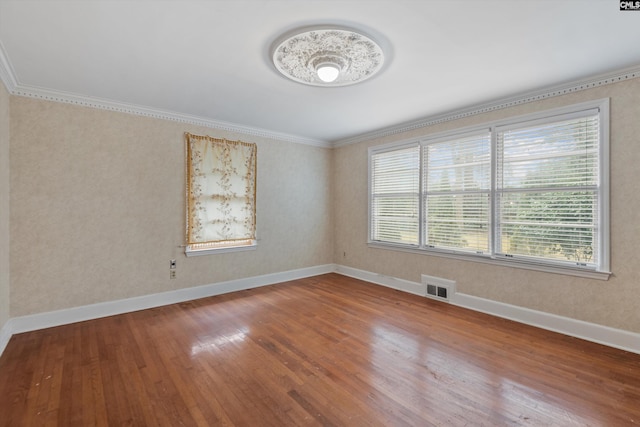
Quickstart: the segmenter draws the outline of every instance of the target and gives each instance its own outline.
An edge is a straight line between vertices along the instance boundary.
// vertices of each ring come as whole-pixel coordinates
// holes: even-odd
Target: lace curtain
[[[256,228],[256,166],[257,148],[255,144],[195,135],[186,132],[187,158],[187,239],[188,250],[197,250],[254,245]]]

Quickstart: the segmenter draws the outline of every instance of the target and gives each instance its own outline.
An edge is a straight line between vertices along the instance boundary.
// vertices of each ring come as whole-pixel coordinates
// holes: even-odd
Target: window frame
[[[486,252],[480,253],[472,249],[448,249],[442,246],[438,247],[427,243],[428,230],[426,225],[428,218],[424,216],[429,214],[424,212],[429,196],[433,195],[427,188],[427,178],[428,172],[427,165],[424,164],[426,155],[423,151],[432,145],[450,142],[460,142],[461,140],[476,139],[483,138],[479,135],[486,134],[489,138],[489,188],[480,190],[453,190],[448,194],[453,195],[489,194],[489,205],[491,205],[491,186],[493,173],[491,168],[493,148],[491,138],[491,130],[484,126],[481,127],[470,129],[465,131],[448,133],[444,135],[437,137],[425,139],[420,142],[421,152],[421,168],[420,172],[421,176],[421,180],[420,205],[422,210],[420,219],[421,229],[421,234],[420,241],[422,246],[427,249],[446,253],[451,252],[478,255],[488,255],[491,251],[491,236],[488,236],[488,242],[489,246]],[[490,233],[492,226],[493,219],[491,213],[491,207],[489,206],[487,225]]]
[[[529,114],[504,118],[477,125],[429,135],[423,135],[409,140],[397,141],[368,148],[368,230],[367,245],[371,248],[386,249],[404,252],[417,253],[490,264],[504,266],[605,280],[610,277],[610,261],[609,188],[610,184],[609,127],[609,98],[605,98]],[[497,130],[532,122],[551,123],[559,117],[575,114],[580,115],[589,110],[597,110],[599,117],[598,175],[597,187],[598,203],[598,246],[599,256],[598,263],[594,266],[571,265],[566,262],[555,262],[550,259],[530,259],[518,257],[510,257],[496,253],[495,242],[498,226],[497,209],[496,168]],[[422,149],[425,145],[460,138],[485,131],[489,130],[491,139],[490,156],[491,167],[489,227],[489,251],[485,253],[477,253],[426,246],[423,228],[425,220],[423,178],[424,170]],[[419,242],[417,246],[373,240],[372,219],[372,174],[371,159],[374,154],[420,145],[420,181]]]
[[[185,178],[186,182],[185,203],[185,255],[189,257],[234,252],[253,250],[257,249],[257,226],[256,222],[257,202],[256,196],[257,188],[257,144],[240,141],[233,141],[222,138],[217,138],[206,135],[196,135],[186,132],[185,135]],[[252,151],[250,160],[252,169],[250,179],[251,188],[252,209],[253,235],[245,238],[228,241],[223,240],[217,241],[190,242],[190,202],[192,182],[192,148],[190,142],[191,139],[208,142],[214,144],[220,144],[237,145],[247,147],[251,147]]]
[[[372,214],[372,209],[374,200],[373,191],[373,181],[371,178],[371,172],[373,168],[372,161],[372,154],[370,149],[368,159],[369,177],[368,181],[369,209],[368,222],[369,238],[369,242],[372,242],[371,237],[373,233],[374,221]],[[395,144],[380,147],[380,150],[376,150],[375,154],[408,149],[417,146],[412,142]],[[420,218],[422,209],[421,202],[421,192],[422,190],[420,182],[417,192],[418,217]],[[421,181],[420,173],[422,166],[420,156],[420,151],[418,151],[418,157],[420,164],[419,168],[418,168],[416,180]],[[422,225],[418,221],[418,228],[417,232],[421,235]],[[419,243],[415,245],[411,244],[405,246],[417,248]],[[417,242],[420,242],[419,237]]]

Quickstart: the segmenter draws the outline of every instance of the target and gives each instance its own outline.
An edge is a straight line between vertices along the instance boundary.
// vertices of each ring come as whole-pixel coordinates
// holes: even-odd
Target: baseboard
[[[336,265],[335,272],[343,275],[388,287],[417,295],[425,296],[427,290],[423,284],[396,278],[366,271],[350,267],[340,265]]]
[[[426,292],[423,284],[340,265],[328,264],[306,268],[222,282],[190,288],[67,309],[12,318],[0,329],[0,356],[13,334],[99,318],[212,296],[334,272],[340,274],[409,293],[424,296]],[[534,310],[485,299],[461,293],[455,293],[449,303],[465,308],[590,341],[627,351],[640,354],[640,334]]]
[[[0,354],[1,356],[8,343],[13,333],[12,330],[12,321],[10,318],[3,326],[0,330]]]
[[[312,267],[227,281],[189,288],[95,304],[48,312],[18,317],[10,319],[0,332],[0,355],[4,349],[10,338],[14,334],[83,321],[172,304],[226,293],[258,287],[334,272],[335,268],[334,263]]]
[[[640,334],[583,321],[494,301],[460,293],[456,293],[451,303],[458,306],[504,318],[548,330],[627,351],[640,354]]]
[[[507,319],[559,333],[635,353],[640,354],[640,334],[623,330],[552,314],[481,298],[461,293],[455,293],[450,299],[450,303],[461,307]],[[425,295],[425,290],[422,284],[340,265],[337,265],[335,271],[340,274],[388,287],[419,295]]]

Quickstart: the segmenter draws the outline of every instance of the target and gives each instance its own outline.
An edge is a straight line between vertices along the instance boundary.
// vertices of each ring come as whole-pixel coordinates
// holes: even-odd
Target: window
[[[551,122],[536,122],[497,128],[497,166],[496,189],[498,220],[496,251],[506,255],[574,262],[579,265],[596,265],[598,257],[598,232],[599,192],[598,188],[599,116],[597,111],[588,111],[573,117],[560,117]]]
[[[590,271],[608,274],[608,99],[539,114],[487,124],[481,127],[421,140],[370,148],[370,240],[371,245],[430,252],[436,254],[588,276]]]
[[[187,168],[187,228],[186,232],[187,248],[185,253],[189,256],[224,251],[246,249],[256,246],[256,144],[247,143],[194,135],[186,133]]]
[[[372,189],[371,196],[372,200],[371,227],[373,240],[412,245],[419,245],[419,220],[418,215],[420,195],[419,191],[420,151],[419,146],[415,146],[374,153],[371,157],[371,183]]]
[[[432,142],[423,146],[423,199],[425,216],[424,243],[428,248],[448,248],[468,252],[485,253],[489,252],[490,196],[491,183],[490,134],[487,130],[482,132],[461,137]]]

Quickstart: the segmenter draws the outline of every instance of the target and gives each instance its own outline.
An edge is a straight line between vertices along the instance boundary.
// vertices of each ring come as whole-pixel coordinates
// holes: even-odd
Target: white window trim
[[[184,246],[186,257],[209,255],[232,252],[237,252],[255,250],[257,246],[257,226],[255,223],[255,216],[257,207],[255,199],[257,172],[257,164],[254,164],[253,201],[253,212],[254,228],[252,238],[244,239],[236,239],[234,243],[220,242],[201,242],[203,243],[191,242]],[[193,135],[189,133],[185,133],[185,176],[187,181],[186,190],[187,190],[185,208],[185,233],[186,241],[189,242],[190,227],[189,208],[189,201],[188,203],[190,183],[189,185],[191,163],[189,146],[191,137],[216,142],[221,142],[246,146],[253,146],[254,150],[253,155],[253,159],[257,162],[256,155],[257,145],[254,143],[248,143],[240,141],[232,141],[222,138],[216,138],[205,135]],[[203,245],[209,247],[197,247]]]
[[[185,248],[185,256],[190,257],[208,255],[224,253],[236,252],[256,250],[257,248],[257,244],[255,240],[251,245],[233,246],[221,247],[217,248],[199,249],[192,249],[188,244]]]
[[[610,133],[609,97],[544,111],[497,120],[479,125],[454,130],[408,140],[393,142],[378,146],[368,147],[368,227],[367,246],[373,248],[424,254],[447,258],[553,273],[603,280],[608,280],[611,274],[610,267],[610,145],[609,137]],[[371,240],[372,211],[371,154],[395,150],[405,147],[419,145],[469,134],[487,129],[491,130],[493,147],[495,147],[496,129],[537,120],[548,120],[556,116],[578,113],[598,108],[600,116],[600,134],[599,155],[600,163],[599,184],[601,197],[599,207],[599,224],[602,231],[599,239],[600,265],[596,268],[573,267],[561,262],[555,263],[551,261],[536,262],[536,260],[507,258],[496,254],[475,254],[411,245],[405,245]],[[492,154],[492,168],[495,168],[495,156]],[[492,221],[492,232],[496,231]],[[494,196],[490,202],[494,204]]]
[[[419,142],[412,140],[410,141],[403,141],[391,143],[369,148],[368,151],[368,175],[367,179],[368,191],[368,224],[367,228],[368,236],[368,243],[374,243],[371,239],[371,233],[373,222],[371,215],[371,207],[373,202],[372,197],[372,185],[371,174],[372,166],[371,161],[372,157],[372,153],[382,153],[386,151],[394,151],[406,148],[415,147]],[[421,233],[422,224],[419,224],[419,233]],[[405,247],[418,247],[413,245]]]

